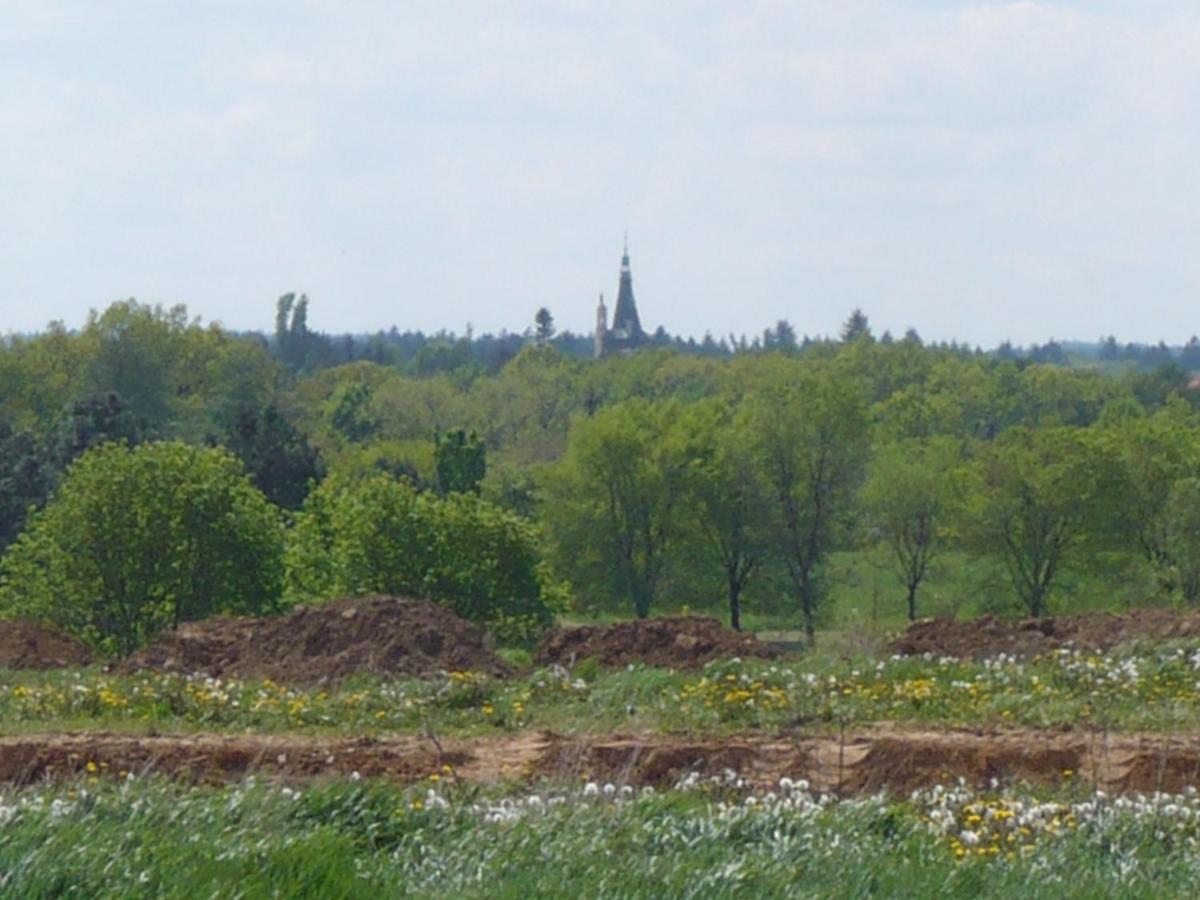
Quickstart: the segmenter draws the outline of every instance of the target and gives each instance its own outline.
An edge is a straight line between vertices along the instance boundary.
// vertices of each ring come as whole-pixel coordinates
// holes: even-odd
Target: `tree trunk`
[[[806,638],[809,646],[815,646],[816,603],[813,594],[814,588],[807,574],[803,579],[801,586],[801,598]]]
[[[907,599],[907,608],[908,618],[910,622],[916,621],[916,604],[917,584],[911,584],[908,586]]]
[[[650,609],[650,592],[644,586],[640,585],[635,589],[634,604],[635,602],[635,612],[638,619],[644,619],[648,618]]]
[[[1044,586],[1040,584],[1035,584],[1031,591],[1028,604],[1031,617],[1038,618],[1044,614],[1044,598],[1046,591]]]

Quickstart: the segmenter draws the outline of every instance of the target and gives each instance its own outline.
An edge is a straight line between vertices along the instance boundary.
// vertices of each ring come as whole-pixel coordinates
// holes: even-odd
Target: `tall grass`
[[[1194,824],[1176,827],[1162,802],[1099,814],[1060,833],[1047,830],[1021,855],[959,859],[928,821],[928,802],[891,804],[878,799],[824,803],[808,799],[790,804],[694,790],[628,798],[578,789],[533,799],[442,795],[363,782],[331,783],[299,790],[263,785],[188,790],[165,782],[149,781],[29,791],[0,798],[0,894],[6,897],[448,897],[1066,897],[1152,897],[1192,895],[1200,873]]]

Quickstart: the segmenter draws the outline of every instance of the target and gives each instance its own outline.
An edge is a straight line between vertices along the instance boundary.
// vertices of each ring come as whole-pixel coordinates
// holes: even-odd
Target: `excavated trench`
[[[1200,737],[1072,731],[932,732],[882,727],[839,736],[753,735],[715,738],[656,735],[605,735],[565,736],[543,731],[465,740],[414,736],[338,739],[316,737],[195,734],[142,736],[110,733],[40,734],[0,737],[0,782],[19,785],[84,777],[167,776],[195,783],[223,783],[253,775],[295,781],[352,774],[412,783],[452,769],[454,779],[476,784],[512,784],[589,779],[620,784],[669,786],[694,771],[703,775],[734,771],[751,784],[770,786],[782,778],[805,779],[816,789],[846,796],[884,791],[899,796],[921,787],[964,781],[984,787],[993,783],[1054,785],[1080,780],[1114,792],[1178,792],[1200,781]]]

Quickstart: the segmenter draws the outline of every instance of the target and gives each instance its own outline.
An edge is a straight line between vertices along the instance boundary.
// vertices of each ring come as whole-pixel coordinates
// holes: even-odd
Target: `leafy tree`
[[[310,371],[323,365],[330,365],[336,360],[337,354],[331,341],[326,336],[310,331],[307,322],[309,299],[302,293],[298,299],[294,293],[286,293],[277,300],[274,342],[275,353],[280,362],[295,372]]]
[[[743,426],[754,442],[774,508],[772,530],[787,569],[810,642],[814,639],[818,608],[823,595],[821,569],[851,511],[851,500],[863,476],[867,449],[867,419],[862,387],[832,366],[809,366],[792,373],[777,371],[764,388],[749,400]]]
[[[1127,416],[1106,424],[1099,434],[1109,451],[1115,455],[1125,473],[1121,483],[1126,492],[1119,500],[1123,520],[1144,557],[1161,571],[1169,571],[1172,566],[1166,530],[1168,522],[1166,511],[1173,486],[1179,480],[1200,475],[1200,437],[1197,433],[1195,418],[1188,404],[1176,399],[1151,416]]]
[[[131,446],[140,443],[144,436],[141,424],[130,408],[117,393],[111,392],[105,395],[96,396],[72,404],[60,421],[52,454],[57,468],[64,469],[75,459],[92,447],[107,443],[121,442]]]
[[[877,529],[890,548],[896,572],[905,588],[907,614],[910,621],[917,619],[917,593],[929,572],[930,565],[943,548],[953,502],[951,478],[959,457],[952,441],[937,438],[924,441],[911,440],[889,444],[876,450],[863,491],[863,502],[869,526]]]
[[[85,396],[102,397],[113,394],[119,396],[141,429],[159,428],[170,418],[175,395],[172,367],[181,358],[183,333],[188,327],[186,309],[177,306],[168,312],[129,301],[112,305],[101,314],[92,313],[84,330],[84,339],[92,348],[88,379],[91,388]]]
[[[478,493],[487,471],[486,446],[472,430],[469,437],[463,429],[457,429],[439,437],[436,441],[435,459],[438,487],[442,494],[461,493]]]
[[[479,430],[489,447],[508,451],[510,457],[523,463],[548,462],[561,456],[565,447],[572,414],[584,406],[580,363],[566,357],[552,346],[542,347],[531,346],[524,349],[502,369],[497,377],[481,382],[474,394],[481,426]]]
[[[797,347],[797,339],[795,329],[787,319],[780,319],[773,328],[765,329],[763,336],[763,347],[767,349],[778,349],[786,351],[794,351]]]
[[[88,350],[79,336],[68,331],[61,322],[52,322],[43,333],[32,337],[13,337],[0,340],[0,410],[16,430],[30,430],[41,439],[71,400],[87,389],[84,384],[88,358]]]
[[[355,442],[364,442],[378,432],[381,426],[379,419],[372,409],[372,389],[367,383],[356,383],[346,387],[337,400],[331,418],[331,424],[346,439]]]
[[[225,435],[224,445],[241,459],[253,482],[271,502],[286,509],[298,510],[308,492],[310,483],[323,478],[324,466],[319,454],[308,442],[307,438],[290,424],[273,402],[259,410],[248,408],[241,410]]]
[[[0,421],[0,553],[14,541],[24,526],[28,508],[43,505],[50,490],[52,474],[33,435],[27,431],[14,431],[8,423]]]
[[[269,355],[265,341],[252,338],[235,338],[222,343],[206,364],[206,375],[210,382],[204,401],[204,413],[207,421],[206,436],[225,433],[243,416],[249,413],[255,414],[271,405],[278,407],[277,385],[283,380],[283,370]]]
[[[281,358],[286,359],[288,355],[287,350],[290,334],[290,322],[296,297],[294,292],[290,292],[283,295],[278,299],[276,307],[275,334],[274,334],[277,352]]]
[[[982,447],[975,471],[975,482],[968,508],[970,534],[977,551],[1002,557],[1014,589],[1030,616],[1044,615],[1049,597],[1064,568],[1081,561],[1085,548],[1102,546],[1115,532],[1118,512],[1113,501],[1124,495],[1123,474],[1114,455],[1082,429],[1066,428],[1012,429],[992,444]]]
[[[390,439],[428,441],[430,435],[445,432],[459,422],[468,421],[487,424],[486,411],[477,408],[464,391],[454,385],[448,377],[412,378],[390,373],[375,389],[372,404],[380,424],[379,436]],[[494,378],[486,383],[494,383]]]
[[[216,613],[258,612],[272,609],[279,598],[282,573],[283,531],[276,511],[249,482],[236,459],[224,451],[163,441],[132,448],[110,443],[90,450],[72,465],[55,496],[34,518],[0,563],[0,607],[7,616],[16,613],[47,619],[111,651],[129,652],[163,628]]]
[[[672,433],[679,409],[675,403],[654,404],[637,399],[600,410],[592,419],[579,420],[572,429],[567,452],[559,464],[546,475],[541,511],[553,534],[560,567],[580,589],[629,603],[639,619],[647,617],[658,593],[667,557],[667,547],[675,529],[677,509],[684,492],[686,460]]]
[[[1194,397],[1193,393],[1186,391],[1192,377],[1181,367],[1173,361],[1166,361],[1151,372],[1134,374],[1131,378],[1131,388],[1138,400],[1148,409],[1157,409],[1165,405],[1172,396]]]
[[[769,497],[751,442],[734,424],[729,413],[729,405],[721,399],[698,403],[688,409],[680,424],[690,460],[685,487],[686,521],[692,522],[701,538],[698,551],[689,562],[697,568],[708,568],[713,560],[719,564],[726,591],[731,628],[741,630],[742,595],[752,575],[761,567],[768,552],[766,513],[769,509]]]
[[[443,603],[465,618],[487,625],[507,637],[527,637],[546,627],[566,598],[542,561],[535,531],[526,521],[473,496],[458,494],[445,499],[418,493],[405,482],[381,475],[351,482],[330,478],[309,496],[291,534],[286,555],[287,596],[293,600],[320,600],[336,596],[384,593],[428,598]]]
[[[1179,365],[1189,372],[1194,373],[1200,370],[1200,338],[1193,334],[1181,350],[1179,358]]]
[[[1170,569],[1171,580],[1181,596],[1188,604],[1195,605],[1200,603],[1200,478],[1188,477],[1175,482],[1172,486],[1164,512],[1165,558]]]

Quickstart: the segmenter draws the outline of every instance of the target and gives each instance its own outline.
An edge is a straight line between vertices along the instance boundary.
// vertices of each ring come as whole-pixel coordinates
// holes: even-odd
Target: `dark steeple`
[[[619,288],[610,335],[628,347],[636,346],[646,340],[640,322],[633,293],[627,234],[621,264]]]

